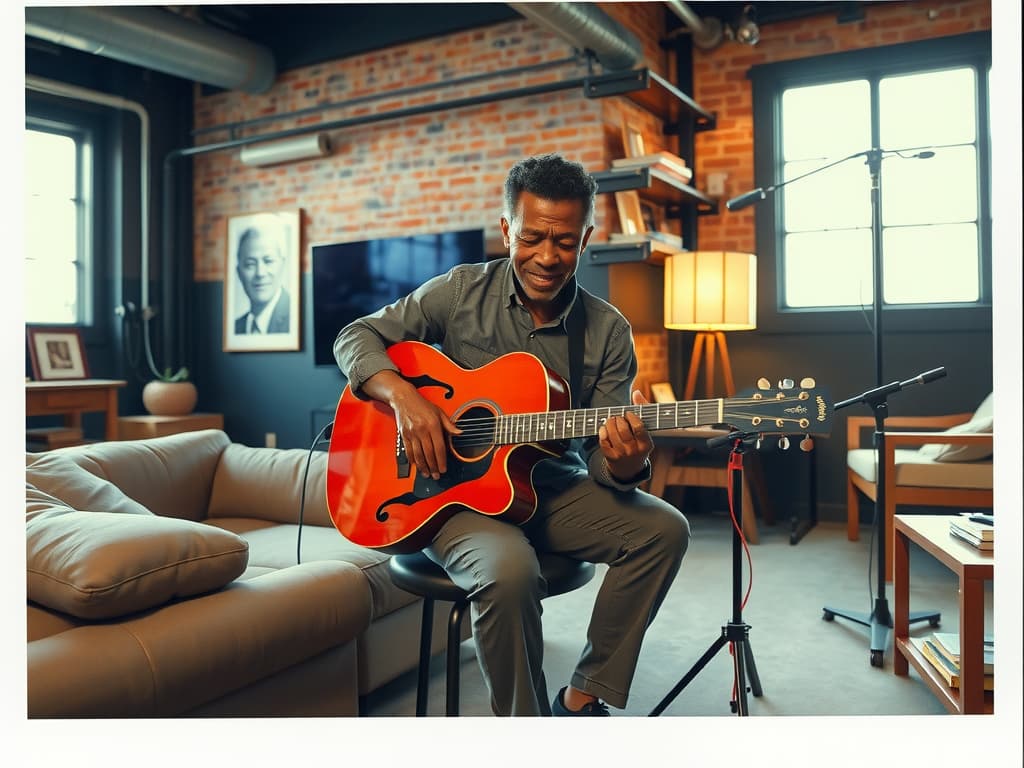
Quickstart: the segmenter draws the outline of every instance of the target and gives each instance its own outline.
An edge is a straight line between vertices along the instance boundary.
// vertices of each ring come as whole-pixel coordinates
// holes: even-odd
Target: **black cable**
[[[303,475],[298,523],[296,559],[297,564],[301,564],[301,540],[307,480],[308,476],[309,468],[313,455],[318,445],[322,442],[330,439],[333,420],[320,430],[310,447]]]

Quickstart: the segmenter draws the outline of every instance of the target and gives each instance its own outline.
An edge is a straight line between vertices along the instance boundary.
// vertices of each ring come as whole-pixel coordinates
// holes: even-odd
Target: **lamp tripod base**
[[[823,607],[823,620],[832,621],[838,616],[870,628],[870,665],[876,667],[883,667],[885,650],[889,645],[889,636],[893,626],[893,622],[886,599],[877,598],[871,614],[828,607]],[[940,623],[940,613],[933,611],[910,612],[909,620],[910,624],[928,620],[930,627],[938,627]]]

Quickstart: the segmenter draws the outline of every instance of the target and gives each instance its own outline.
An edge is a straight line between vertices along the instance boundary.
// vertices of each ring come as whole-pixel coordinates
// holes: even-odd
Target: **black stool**
[[[453,605],[449,616],[446,658],[446,716],[457,716],[459,712],[460,661],[459,656],[462,617],[469,604],[467,593],[453,583],[443,569],[421,552],[392,556],[389,561],[390,575],[396,586],[424,598],[421,630],[416,709],[416,716],[426,716],[432,636],[434,600],[452,601]],[[540,554],[539,559],[542,573],[548,584],[548,596],[563,594],[583,586],[593,578],[595,571],[594,564],[551,554]]]

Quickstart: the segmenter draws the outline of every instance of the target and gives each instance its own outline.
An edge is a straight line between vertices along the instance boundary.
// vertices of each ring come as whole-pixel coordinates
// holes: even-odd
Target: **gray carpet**
[[[863,763],[879,747],[887,757],[894,757],[893,729],[908,735],[916,729],[959,728],[962,721],[988,721],[996,729],[995,718],[952,718],[912,670],[907,678],[893,675],[891,643],[882,668],[871,667],[868,628],[842,618],[824,622],[822,607],[869,613],[874,603],[876,564],[870,526],[863,528],[860,542],[847,542],[844,525],[820,522],[797,545],[790,545],[788,525],[767,526],[760,523],[761,544],[749,546],[751,563],[744,556],[742,594],[746,592],[752,562],[752,588],[742,616],[750,626],[749,642],[764,695],[748,698],[750,718],[736,731],[732,708],[733,667],[728,645],[717,653],[656,718],[638,727],[671,752],[674,739],[681,739],[680,756],[692,755],[699,744],[712,751],[744,746],[735,740],[739,733],[792,734],[792,743],[772,741],[788,766],[822,748],[830,765]],[[707,512],[689,515],[694,535],[679,575],[645,641],[627,708],[613,711],[613,724],[648,716],[718,638],[732,614],[731,523],[726,513]],[[593,600],[603,571],[585,588],[544,601],[545,671],[552,695],[567,681],[581,648]],[[955,575],[914,546],[911,552],[911,610],[938,609],[944,630],[958,631],[957,581]],[[415,674],[408,674],[369,697],[367,712],[371,717],[412,716],[415,708]],[[465,717],[491,717],[488,698],[469,640],[462,647],[461,713]],[[434,658],[429,705],[430,715],[444,714],[444,658]],[[993,631],[993,591],[986,591],[986,631]],[[933,743],[916,752],[926,758],[949,748]],[[923,718],[850,719],[834,716],[932,716]],[[925,622],[912,625],[912,635],[928,635],[933,629]],[[769,756],[760,742],[751,758]],[[893,608],[891,587],[887,589],[888,607]],[[1016,698],[1019,682],[1010,681]]]

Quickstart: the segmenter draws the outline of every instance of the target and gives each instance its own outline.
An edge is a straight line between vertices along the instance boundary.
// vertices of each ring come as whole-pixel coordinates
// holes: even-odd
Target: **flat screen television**
[[[483,228],[432,234],[423,234],[344,243],[315,245],[311,249],[312,289],[315,366],[334,366],[333,343],[339,331],[351,321],[377,310],[409,293],[428,279],[446,272],[456,264],[486,261],[485,237]]]

